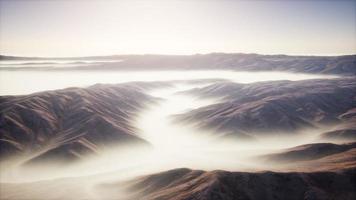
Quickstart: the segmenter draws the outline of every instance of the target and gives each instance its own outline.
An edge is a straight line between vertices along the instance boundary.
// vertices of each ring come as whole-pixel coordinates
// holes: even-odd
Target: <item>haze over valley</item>
[[[16,1],[0,0],[0,199],[11,200],[245,200],[356,200],[356,1],[254,1],[200,0],[182,1],[177,0],[119,1]]]
[[[227,171],[239,171],[256,173],[270,181],[276,181],[274,175],[258,174],[263,171],[318,173],[322,171],[343,171],[340,181],[349,181],[354,177],[356,129],[354,125],[355,119],[356,81],[352,74],[346,73],[295,73],[287,71],[246,71],[219,68],[193,69],[187,71],[152,69],[146,71],[121,69],[117,70],[87,70],[88,63],[75,69],[53,66],[51,70],[36,68],[29,70],[4,68],[1,72],[10,73],[40,87],[14,81],[8,76],[9,89],[2,89],[1,106],[1,189],[5,199],[25,199],[30,198],[47,199],[49,194],[54,198],[123,198],[174,199],[177,195],[182,199],[200,194],[200,189],[182,193],[178,186],[201,180],[212,185],[216,176],[234,180],[235,174],[226,175]],[[242,185],[237,194],[234,188],[227,194],[218,192],[222,199],[234,198],[239,192],[247,192]],[[206,193],[200,198],[213,198],[216,189],[202,189]],[[172,182],[172,188],[164,188],[155,185],[162,181]],[[74,194],[51,190],[59,187],[75,190]],[[346,189],[347,199],[355,194],[352,189]],[[322,189],[322,195],[329,194],[330,190],[316,185]],[[22,60],[24,66],[31,60],[13,59],[7,62]],[[42,80],[51,80],[51,84],[41,85]],[[22,188],[26,193],[17,193],[15,188]],[[297,187],[310,187],[305,181]],[[282,197],[288,193],[277,192]],[[295,176],[288,173],[282,176]],[[295,191],[298,196],[302,191]],[[106,62],[111,65],[116,62]]]

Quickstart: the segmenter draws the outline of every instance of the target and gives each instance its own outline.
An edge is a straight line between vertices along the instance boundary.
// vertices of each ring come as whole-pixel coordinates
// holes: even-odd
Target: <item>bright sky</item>
[[[289,1],[266,1],[208,0],[162,0],[152,1],[126,0],[118,1],[72,0],[29,0],[25,1],[15,0],[0,0],[0,54],[28,56],[72,56],[151,53],[160,54],[186,54],[220,52],[233,52],[275,54],[329,55],[350,54],[356,54],[356,0],[345,1],[340,0],[330,1],[315,0]]]

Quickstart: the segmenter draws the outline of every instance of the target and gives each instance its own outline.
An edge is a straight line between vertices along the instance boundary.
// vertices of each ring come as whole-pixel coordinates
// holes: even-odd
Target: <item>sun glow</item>
[[[76,56],[126,54],[188,54],[218,52],[237,52],[271,54],[338,55],[355,53],[356,49],[355,32],[355,4],[351,1],[334,2],[330,1],[305,1],[301,2],[293,1],[276,1],[272,2],[254,1],[222,1],[213,0],[203,1],[156,0],[142,1],[132,0],[114,1],[0,1],[1,5],[0,41],[2,54],[29,56]],[[337,12],[337,21],[331,17],[330,12]],[[291,8],[291,12],[286,12],[287,8]],[[324,12],[318,11],[319,6]]]

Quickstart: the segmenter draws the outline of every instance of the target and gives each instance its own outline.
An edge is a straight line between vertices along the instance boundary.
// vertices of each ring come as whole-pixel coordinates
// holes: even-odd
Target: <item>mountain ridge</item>
[[[80,59],[120,59],[120,62],[100,64],[88,66],[59,68],[49,67],[18,67],[1,67],[2,70],[83,70],[187,70],[191,69],[196,70],[225,70],[248,71],[283,71],[305,73],[328,74],[333,74],[356,75],[356,55],[332,56],[298,56],[276,55],[244,54],[239,53],[233,54],[215,53],[209,54],[181,55],[124,55],[108,56],[88,57],[66,58],[52,58],[57,60]],[[20,59],[25,59],[25,57],[15,57],[1,56],[0,60],[8,59],[13,60]],[[39,60],[45,58],[30,58],[28,59]]]
[[[147,104],[154,103],[157,99],[144,93],[144,91],[152,87],[155,87],[155,83],[147,84],[131,83],[111,85],[103,84],[98,84],[85,88],[71,88],[34,93],[29,95],[11,96],[0,96],[0,138],[1,146],[0,151],[2,159],[10,156],[32,154],[37,155],[31,160],[35,161],[52,159],[76,160],[87,154],[94,154],[107,145],[118,143],[128,142],[148,144],[145,140],[141,139],[136,133],[136,129],[131,123],[138,110],[144,108]]]
[[[190,90],[182,93],[202,98],[211,98],[218,97],[223,98],[218,103],[195,109],[175,116],[177,122],[184,122],[193,124],[199,128],[205,128],[212,129],[218,132],[228,132],[232,134],[244,136],[262,131],[266,132],[283,132],[291,134],[303,127],[315,128],[326,125],[345,125],[339,130],[354,130],[353,124],[354,116],[352,111],[356,106],[356,82],[355,78],[339,78],[335,79],[318,79],[298,81],[273,81],[248,84],[244,84],[228,82],[222,82],[203,87]]]
[[[220,170],[210,171],[193,170],[185,168],[180,168],[140,177],[125,183],[127,192],[132,195],[128,199],[142,198],[149,200],[157,199],[166,200],[190,200],[194,199],[201,200],[216,200],[220,199],[229,200],[255,200],[264,199],[268,200],[277,199],[303,199],[307,200],[336,199],[343,199],[350,200],[356,197],[356,193],[354,189],[356,184],[353,180],[356,176],[355,169],[344,170],[337,172],[315,172],[311,173],[293,172],[272,172],[268,171],[262,172],[232,172]],[[115,190],[120,186],[114,183],[112,184],[106,184],[103,192]]]

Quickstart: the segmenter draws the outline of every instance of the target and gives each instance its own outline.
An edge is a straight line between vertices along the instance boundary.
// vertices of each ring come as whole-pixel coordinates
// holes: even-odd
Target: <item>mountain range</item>
[[[182,94],[204,99],[218,99],[217,103],[197,108],[172,116],[175,123],[192,125],[199,129],[212,131],[223,139],[227,138],[239,141],[254,141],[262,136],[290,136],[299,135],[300,131],[319,130],[316,142],[270,152],[251,158],[259,161],[264,170],[244,172],[234,172],[223,170],[200,170],[181,168],[146,174],[126,180],[117,180],[94,182],[94,177],[80,177],[17,183],[0,183],[1,199],[76,199],[80,197],[87,199],[126,199],[169,200],[227,200],[292,199],[319,200],[329,199],[352,200],[356,199],[356,78],[352,76],[356,74],[356,55],[344,56],[300,56],[214,53],[202,55],[180,56],[146,55],[132,55],[101,57],[91,57],[85,59],[120,59],[122,62],[99,64],[92,66],[70,67],[69,70],[175,69],[221,69],[251,71],[285,71],[344,75],[337,78],[294,81],[273,81],[244,84],[215,79],[208,85],[180,92]],[[141,146],[150,146],[149,142],[140,137],[134,123],[139,113],[147,106],[157,103],[160,99],[149,95],[148,91],[169,84],[160,82],[133,82],[118,84],[98,84],[83,88],[72,88],[34,93],[30,95],[0,96],[0,151],[1,161],[12,158],[21,158],[25,164],[43,164],[56,162],[56,167],[63,167],[69,163],[74,163],[90,155],[98,155],[106,149],[127,144],[137,144]],[[24,58],[0,56],[0,60],[40,60],[45,58]],[[36,67],[36,70],[68,70],[43,67]],[[12,68],[11,70],[28,69],[24,67]],[[82,186],[90,182],[88,189]],[[5,71],[11,68],[2,67]]]
[[[180,55],[125,55],[103,56],[86,57],[58,58],[21,57],[9,56],[0,55],[0,60],[47,60],[51,59],[58,60],[71,60],[75,59],[96,60],[120,60],[120,62],[106,63],[99,63],[95,65],[91,65],[85,66],[64,68],[46,67],[2,67],[1,70],[36,70],[40,69],[45,70],[208,70],[217,70],[258,71],[284,71],[306,73],[333,74],[356,75],[356,55],[332,56],[299,56],[277,55],[244,54],[242,53],[212,53],[210,54]]]

